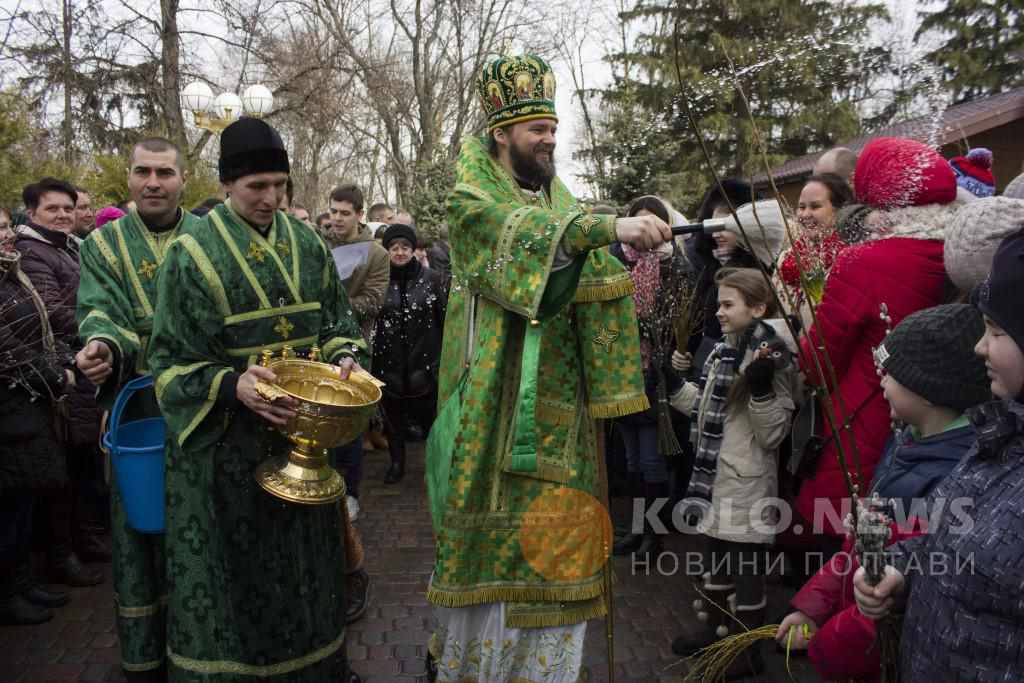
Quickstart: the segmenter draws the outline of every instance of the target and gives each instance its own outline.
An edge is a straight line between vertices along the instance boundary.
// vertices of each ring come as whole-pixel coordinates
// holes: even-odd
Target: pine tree
[[[940,68],[945,78],[945,85],[957,102],[968,101],[977,97],[1001,92],[1024,84],[1024,0],[946,0],[945,7],[934,12],[922,12],[923,20],[915,36],[916,40],[929,33],[935,32],[942,33],[947,40],[925,57]]]
[[[883,5],[816,0],[678,0],[673,4],[638,4],[621,18],[651,28],[640,36],[633,54],[611,56],[613,62],[629,61],[635,75],[628,81],[621,81],[604,93],[606,102],[603,141],[605,158],[632,162],[610,170],[606,186],[601,189],[606,198],[625,203],[640,193],[660,193],[682,207],[693,207],[711,178],[697,140],[684,113],[688,103],[698,121],[718,174],[749,177],[765,171],[769,166],[857,135],[868,122],[862,121],[859,106],[871,97],[872,82],[889,66],[886,51],[868,46],[869,22],[887,18]],[[764,159],[755,140],[755,123],[767,154]],[[652,117],[640,134],[630,128]],[[630,107],[641,107],[644,115],[629,114]]]

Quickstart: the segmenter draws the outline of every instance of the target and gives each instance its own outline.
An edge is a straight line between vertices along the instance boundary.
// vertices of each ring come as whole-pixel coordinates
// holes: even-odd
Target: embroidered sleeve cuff
[[[562,244],[569,255],[574,255],[597,249],[611,244],[616,241],[616,235],[615,228],[616,216],[610,215],[596,215],[588,213],[582,213],[571,222],[562,239]]]

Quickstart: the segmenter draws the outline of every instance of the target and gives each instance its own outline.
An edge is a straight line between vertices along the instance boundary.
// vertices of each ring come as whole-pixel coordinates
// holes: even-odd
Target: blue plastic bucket
[[[165,529],[164,457],[166,424],[162,417],[143,419],[120,424],[123,411],[134,392],[153,386],[153,377],[143,376],[128,382],[122,389],[115,402],[108,425],[108,430],[103,437],[103,445],[109,450],[128,524],[135,530],[145,533],[163,533]]]

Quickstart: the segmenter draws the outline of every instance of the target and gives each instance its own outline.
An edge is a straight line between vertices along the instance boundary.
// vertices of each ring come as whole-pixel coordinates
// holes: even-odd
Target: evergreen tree
[[[600,194],[621,204],[644,192],[658,192],[682,207],[692,208],[711,179],[699,142],[684,115],[686,103],[694,110],[717,173],[728,176],[753,176],[784,160],[833,145],[879,122],[861,120],[860,106],[871,98],[873,82],[888,68],[888,52],[868,44],[869,22],[888,18],[883,5],[821,0],[678,0],[673,4],[639,3],[621,18],[648,28],[639,36],[634,53],[611,56],[613,63],[629,63],[634,75],[606,91],[604,127],[601,141],[604,158],[615,160]],[[761,137],[766,159],[755,140],[754,124]],[[637,106],[643,114],[630,113]]]
[[[915,39],[933,31],[944,34],[946,41],[926,56],[928,60],[940,67],[945,80],[945,85],[957,102],[968,101],[977,97],[1001,92],[1024,84],[1024,0],[946,0],[945,7],[934,12],[922,12],[923,20],[916,34]]]

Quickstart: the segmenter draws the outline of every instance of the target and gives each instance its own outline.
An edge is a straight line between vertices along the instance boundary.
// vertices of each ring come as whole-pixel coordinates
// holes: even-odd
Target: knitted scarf
[[[754,321],[740,337],[738,347],[733,347],[725,340],[716,344],[705,363],[701,378],[698,384],[700,396],[691,419],[691,440],[696,446],[695,464],[686,496],[711,501],[719,456],[730,399],[735,400],[734,384],[739,374],[739,369],[750,350],[780,343],[774,329],[764,322]]]

